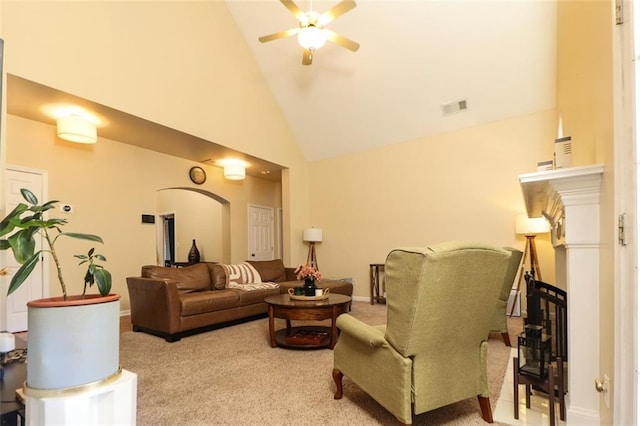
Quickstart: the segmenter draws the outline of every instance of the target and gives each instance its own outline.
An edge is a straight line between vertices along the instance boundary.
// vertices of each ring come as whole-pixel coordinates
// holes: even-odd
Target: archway
[[[183,187],[159,189],[156,194],[156,214],[159,219],[157,225],[157,255],[158,264],[164,264],[168,262],[186,262],[193,240],[195,240],[201,257],[201,261],[225,263],[229,263],[230,257],[230,225],[229,202],[218,195],[205,190]]]

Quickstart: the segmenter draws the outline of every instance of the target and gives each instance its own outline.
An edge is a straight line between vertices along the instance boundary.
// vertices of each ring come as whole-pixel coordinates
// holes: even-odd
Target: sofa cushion
[[[251,264],[259,273],[263,281],[274,282],[282,282],[287,280],[287,276],[286,272],[285,267],[281,259],[273,259],[275,260],[261,261],[253,261],[249,260],[247,263]]]
[[[237,307],[239,300],[239,296],[238,292],[231,290],[214,290],[208,291],[195,292],[187,294],[183,294],[180,298],[181,309],[180,316],[186,316],[195,315]]]
[[[225,289],[227,282],[227,276],[225,270],[221,265],[217,264],[208,263],[209,270],[211,278],[211,282],[214,289]]]
[[[280,292],[279,288],[274,288],[272,289],[264,289],[253,291],[239,291],[240,305],[244,306],[259,303],[263,303],[265,298],[272,295],[278,295]]]
[[[186,293],[211,289],[211,279],[208,267],[204,264],[200,263],[180,268],[174,268],[151,265],[146,265],[142,267],[141,276],[144,278],[161,279],[176,283],[178,290],[182,293]]]

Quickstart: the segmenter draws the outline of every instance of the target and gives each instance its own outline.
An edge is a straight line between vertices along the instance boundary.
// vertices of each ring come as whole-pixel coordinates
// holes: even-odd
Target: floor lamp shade
[[[550,231],[550,226],[547,220],[543,217],[534,218],[530,218],[525,214],[521,214],[516,217],[515,230],[516,234],[531,235],[547,233]]]
[[[308,228],[303,231],[303,241],[306,242],[322,242],[322,229],[318,228]]]

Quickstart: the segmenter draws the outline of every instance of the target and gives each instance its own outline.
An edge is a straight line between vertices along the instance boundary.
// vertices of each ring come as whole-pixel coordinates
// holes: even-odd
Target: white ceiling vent
[[[447,116],[452,114],[466,110],[467,110],[467,101],[465,100],[462,100],[453,102],[446,104],[441,106],[443,116]]]

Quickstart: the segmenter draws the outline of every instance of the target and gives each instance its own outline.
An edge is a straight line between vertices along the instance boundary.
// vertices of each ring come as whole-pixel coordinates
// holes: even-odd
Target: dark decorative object
[[[528,375],[541,379],[547,378],[547,369],[548,365],[551,360],[551,336],[542,333],[544,327],[536,325],[526,325],[523,333],[518,338],[518,373]]]
[[[197,240],[193,239],[192,245],[188,255],[188,262],[191,263],[196,263],[200,262],[200,253],[196,245],[196,241]]]
[[[560,406],[560,419],[565,421],[566,415],[565,394],[567,390],[566,364],[568,360],[567,353],[567,296],[566,292],[554,286],[534,279],[533,273],[527,277],[527,318],[524,332],[518,337],[518,356],[513,358],[514,378],[514,418],[519,419],[519,406],[518,385],[525,385],[526,406],[530,409],[530,397],[532,389],[546,393],[549,399],[549,418],[551,426],[555,426],[555,400],[559,398]]]
[[[309,276],[304,279],[304,285],[303,287],[305,296],[315,296],[316,282],[316,278],[312,276]]]

